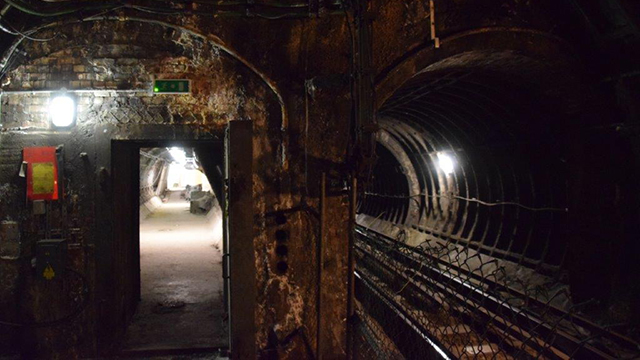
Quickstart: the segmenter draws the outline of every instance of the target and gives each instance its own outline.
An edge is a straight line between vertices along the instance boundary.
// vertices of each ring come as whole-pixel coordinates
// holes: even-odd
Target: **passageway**
[[[190,212],[190,202],[181,197],[181,191],[168,191],[165,202],[140,222],[141,278],[141,299],[136,313],[128,329],[125,344],[125,350],[188,349],[227,347],[227,333],[224,308],[222,278],[222,256],[220,248],[222,234],[220,209],[217,205],[206,214],[194,214]]]

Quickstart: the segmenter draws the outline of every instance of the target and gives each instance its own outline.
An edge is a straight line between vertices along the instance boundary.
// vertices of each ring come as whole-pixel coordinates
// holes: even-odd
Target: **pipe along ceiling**
[[[381,130],[378,135],[377,154],[378,158],[367,187],[359,199],[358,212],[417,230],[435,237],[476,249],[483,253],[519,263],[540,270],[562,267],[567,247],[562,231],[567,225],[567,179],[562,136],[566,122],[554,107],[553,101],[529,84],[518,84],[507,77],[489,72],[449,71],[418,74],[395,93],[378,111],[378,120]]]

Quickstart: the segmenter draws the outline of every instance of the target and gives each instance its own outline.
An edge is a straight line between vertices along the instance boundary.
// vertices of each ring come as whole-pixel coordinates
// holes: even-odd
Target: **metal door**
[[[253,121],[241,120],[229,122],[225,138],[225,184],[226,202],[224,206],[224,242],[223,240],[225,288],[229,306],[230,346],[231,357],[235,359],[256,359],[256,330],[255,321],[256,287],[255,252],[253,244],[253,218],[254,214],[253,201]]]

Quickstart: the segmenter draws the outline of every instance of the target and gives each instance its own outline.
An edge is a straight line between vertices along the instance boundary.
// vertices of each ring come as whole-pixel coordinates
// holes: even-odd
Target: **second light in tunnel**
[[[455,162],[454,158],[450,155],[444,152],[438,152],[437,154],[438,160],[438,164],[441,170],[447,175],[449,175],[453,173],[455,169]]]

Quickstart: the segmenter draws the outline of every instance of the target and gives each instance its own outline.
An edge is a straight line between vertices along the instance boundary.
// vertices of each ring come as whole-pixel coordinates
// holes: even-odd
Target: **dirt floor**
[[[213,216],[190,214],[188,202],[180,198],[179,192],[171,192],[168,201],[145,219],[141,219],[140,228],[142,298],[132,322],[127,331],[123,352],[170,349],[189,349],[227,347],[228,343],[223,298],[222,269],[222,258],[219,246],[222,234],[219,211]]]

